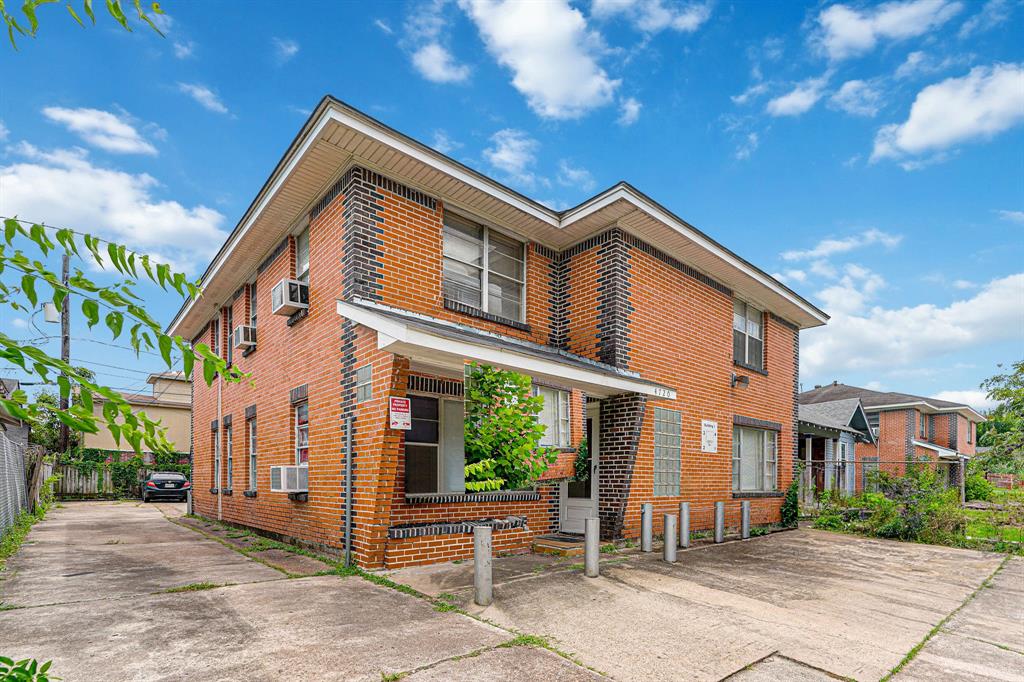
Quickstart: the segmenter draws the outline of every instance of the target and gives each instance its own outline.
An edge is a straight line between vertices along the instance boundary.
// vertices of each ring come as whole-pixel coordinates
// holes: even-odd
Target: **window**
[[[739,364],[758,369],[763,369],[763,311],[738,300],[734,300],[733,334],[734,352],[734,361]]]
[[[534,386],[533,394],[543,398],[544,402],[542,409],[538,416],[538,422],[546,427],[546,431],[540,442],[541,445],[564,448],[570,447],[570,434],[571,430],[570,419],[569,392],[542,386]]]
[[[213,488],[220,488],[221,484],[221,447],[219,435],[220,435],[218,430],[214,428],[212,435],[212,441],[214,454],[213,463]]]
[[[295,408],[295,461],[296,465],[308,464],[309,446],[309,428],[308,403],[304,402],[299,404]]]
[[[247,424],[248,432],[249,462],[249,472],[248,476],[249,486],[249,490],[257,491],[257,440],[256,419],[250,419]]]
[[[776,433],[772,431],[743,427],[733,427],[733,489],[738,492],[745,491],[763,492],[774,491],[776,487]]]
[[[967,426],[967,443],[969,444],[973,443],[973,440],[975,425],[973,422],[968,421]]]
[[[464,472],[464,414],[462,402],[426,396],[410,395],[412,428],[405,432],[405,489],[407,494],[436,493],[443,492],[460,493],[465,491]]]
[[[233,345],[231,337],[233,330],[233,309],[229,306],[226,310],[226,322],[228,337],[228,341],[226,351],[226,361],[229,366],[232,364],[233,358]]]
[[[257,286],[255,281],[249,285],[249,298],[250,314],[249,325],[255,328],[257,325]]]
[[[927,416],[923,413],[918,413],[919,417],[919,434],[921,439],[927,439]]]
[[[368,400],[372,397],[372,365],[366,365],[356,370],[356,402],[359,403]]]
[[[227,490],[233,490],[233,454],[232,431],[232,427],[228,424],[225,428],[225,439],[227,462],[227,470],[226,468],[227,479],[226,486]]]
[[[487,228],[446,213],[444,224],[444,298],[508,319],[522,320],[525,283],[525,249],[522,243]]]
[[[308,283],[309,263],[310,254],[309,247],[309,228],[307,227],[303,232],[296,236],[295,240],[296,256],[295,270],[296,274],[296,279]]]
[[[681,412],[656,407],[654,411],[654,496],[678,496],[680,492],[681,425]]]
[[[218,358],[221,354],[221,311],[218,311],[218,315],[216,316],[211,324],[213,337],[212,343],[213,343],[212,351]]]

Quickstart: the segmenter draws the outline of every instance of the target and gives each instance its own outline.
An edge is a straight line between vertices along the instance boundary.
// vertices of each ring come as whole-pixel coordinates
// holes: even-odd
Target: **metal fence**
[[[823,492],[828,490],[832,497],[851,497],[863,493],[877,490],[877,474],[882,473],[896,477],[903,476],[912,470],[927,470],[935,474],[936,480],[939,484],[949,488],[961,488],[964,474],[961,462],[953,460],[911,459],[880,459],[876,457],[865,457],[858,460],[828,459],[817,459],[799,462],[803,468],[800,481],[800,502],[806,506],[816,506]]]
[[[25,448],[9,440],[6,435],[0,432],[0,534],[14,523],[20,513],[28,508],[28,494],[27,485]]]

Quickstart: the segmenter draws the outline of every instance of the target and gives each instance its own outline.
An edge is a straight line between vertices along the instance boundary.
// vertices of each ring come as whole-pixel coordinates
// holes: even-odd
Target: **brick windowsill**
[[[256,498],[257,496],[257,491],[255,490],[245,490],[244,492],[243,490],[243,495],[248,498]]]
[[[405,494],[405,500],[407,504],[438,504],[461,503],[499,502],[510,501],[535,501],[540,499],[540,493],[533,491],[495,491],[491,492],[469,493],[419,494]]]
[[[453,522],[436,522],[416,524],[408,524],[390,527],[388,531],[388,538],[393,540],[398,539],[407,539],[425,536],[471,534],[476,526],[490,526],[494,531],[527,528],[526,518],[519,516],[511,516],[504,519],[487,519]]]
[[[527,332],[531,331],[530,326],[523,322],[491,314],[453,300],[445,298],[443,302],[445,309],[458,313],[503,325]]]
[[[734,367],[753,372],[759,374],[763,376],[768,376],[768,372],[764,369],[749,365],[740,362],[734,361]]]
[[[732,492],[732,499],[757,498],[779,498],[784,497],[785,493],[780,491],[766,492],[755,492],[752,491],[748,492]]]
[[[215,495],[219,494],[219,489],[217,488],[210,488],[209,490],[210,494]]]
[[[233,489],[225,489],[221,491],[221,494],[227,496],[232,496],[233,494]]]

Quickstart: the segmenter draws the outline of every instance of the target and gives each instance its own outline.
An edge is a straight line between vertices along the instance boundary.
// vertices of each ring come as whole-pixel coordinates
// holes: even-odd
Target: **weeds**
[[[172,593],[191,592],[209,590],[227,586],[229,585],[229,583],[219,584],[205,581],[203,582],[193,583],[181,586],[169,588],[163,591],[163,593]]]

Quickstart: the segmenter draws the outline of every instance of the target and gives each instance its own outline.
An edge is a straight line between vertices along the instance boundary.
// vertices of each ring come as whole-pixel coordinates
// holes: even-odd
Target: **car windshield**
[[[155,473],[150,476],[151,480],[176,481],[182,481],[186,480],[184,474],[172,473]]]

